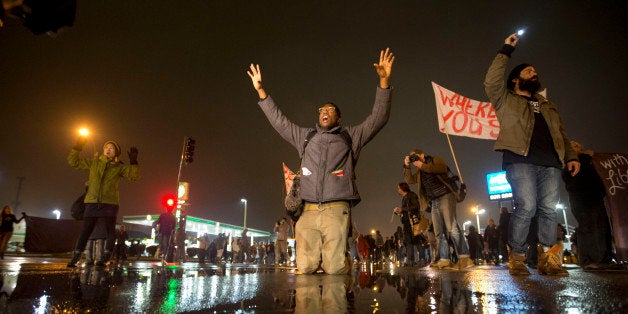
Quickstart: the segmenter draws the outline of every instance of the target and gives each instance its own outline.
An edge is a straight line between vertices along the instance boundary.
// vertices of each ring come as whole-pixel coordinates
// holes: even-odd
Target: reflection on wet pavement
[[[560,312],[589,313],[622,312],[627,304],[628,272],[586,272],[572,266],[569,277],[549,277],[536,274],[526,277],[511,277],[505,267],[479,266],[469,271],[436,271],[429,268],[396,268],[389,265],[359,265],[352,275],[296,275],[294,269],[259,265],[235,264],[218,265],[191,263],[181,265],[161,266],[155,262],[136,262],[120,267],[99,268],[93,267],[67,270],[64,259],[26,258],[8,258],[0,263],[2,286],[0,290],[0,313],[101,312],[131,313],[232,312],[250,313],[263,312],[328,313],[391,313],[408,312],[413,313],[444,312],[464,313],[491,312]]]

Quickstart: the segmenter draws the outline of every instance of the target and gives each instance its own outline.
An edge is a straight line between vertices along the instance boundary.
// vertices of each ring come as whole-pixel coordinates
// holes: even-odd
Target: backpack
[[[72,205],[71,208],[71,215],[74,219],[79,220],[83,220],[84,213],[85,209],[85,205],[84,200],[87,192],[85,192],[80,196],[78,197]]]
[[[458,175],[454,175],[451,171],[449,167],[447,167],[448,173],[447,177],[443,178],[441,175],[437,175],[437,177],[454,195],[458,203],[462,202],[465,200],[467,192],[467,187],[465,183],[460,183],[460,178]]]

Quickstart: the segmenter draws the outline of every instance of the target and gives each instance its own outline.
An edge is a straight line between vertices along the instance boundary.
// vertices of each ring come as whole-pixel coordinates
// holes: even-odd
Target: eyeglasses
[[[319,114],[324,112],[329,113],[333,113],[335,112],[335,108],[333,107],[322,107],[318,108],[318,110]]]

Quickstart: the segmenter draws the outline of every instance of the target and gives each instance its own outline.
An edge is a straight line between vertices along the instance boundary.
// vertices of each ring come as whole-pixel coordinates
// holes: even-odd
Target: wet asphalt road
[[[57,258],[9,256],[0,261],[2,280],[0,300],[0,313],[56,313],[60,312],[149,313],[281,313],[285,312],[308,313],[430,313],[490,313],[505,312],[530,313],[628,313],[628,272],[586,272],[575,266],[569,269],[570,277],[549,277],[534,273],[530,276],[512,278],[504,266],[478,266],[468,271],[440,271],[427,268],[396,268],[389,265],[359,265],[352,275],[296,275],[294,269],[259,265],[239,264],[214,265],[189,262],[181,265],[161,266],[156,262],[146,261],[133,262],[117,267],[68,269],[65,265],[69,259]]]

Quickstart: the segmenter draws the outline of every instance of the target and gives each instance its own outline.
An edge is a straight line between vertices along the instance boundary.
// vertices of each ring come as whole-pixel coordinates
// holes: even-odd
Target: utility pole
[[[189,203],[184,203],[187,199],[187,193],[185,193],[185,200],[181,199],[182,195],[180,195],[181,181],[181,175],[183,164],[187,165],[193,162],[193,158],[195,147],[195,140],[185,135],[183,142],[178,174],[177,178],[176,201],[175,207],[177,220],[176,236],[177,240],[176,244],[177,248],[177,259],[180,261],[184,261],[185,257],[185,235],[187,215],[187,208],[189,207]],[[187,183],[185,183],[185,188],[187,191]]]
[[[25,177],[17,177],[18,181],[18,185],[17,189],[16,198],[14,202],[14,207],[13,211],[15,212],[19,212],[20,200],[19,201],[20,194],[22,187],[22,183],[25,179]]]

